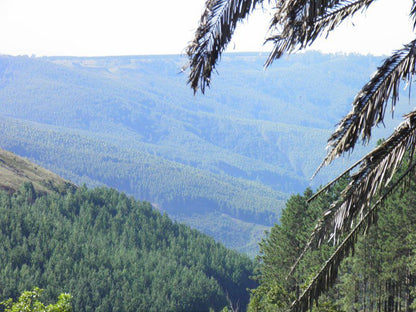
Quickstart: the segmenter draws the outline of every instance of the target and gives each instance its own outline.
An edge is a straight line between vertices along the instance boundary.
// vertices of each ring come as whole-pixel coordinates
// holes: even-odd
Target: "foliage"
[[[310,205],[306,201],[314,194],[310,189],[306,189],[303,195],[293,195],[288,201],[282,213],[281,223],[274,226],[260,244],[260,253],[257,259],[259,264],[257,276],[260,286],[252,291],[252,295],[249,306],[252,311],[268,311],[272,310],[285,311],[307,286],[317,270],[334,248],[326,244],[322,249],[306,254],[294,275],[288,276],[293,264],[302,252],[316,221],[322,212],[338,195],[343,186],[348,183],[346,178],[339,185]],[[329,310],[330,300],[326,305]],[[320,309],[325,310],[321,304]]]
[[[137,201],[112,189],[101,188],[88,190],[85,186],[76,190],[70,189],[63,195],[55,193],[33,197],[33,189],[26,186],[15,196],[0,192],[0,237],[3,247],[0,251],[0,272],[1,298],[16,298],[19,293],[36,285],[44,289],[44,297],[48,302],[63,292],[72,294],[74,311],[166,311],[219,310],[228,304],[227,298],[244,306],[248,303],[249,296],[246,289],[255,285],[249,278],[253,270],[253,263],[248,257],[229,250],[205,235],[186,226],[174,222],[152,208],[150,204]]]
[[[354,257],[347,258],[341,269],[340,283],[339,288],[341,295],[340,304],[346,312],[355,309],[367,311],[375,310],[388,311],[409,311],[414,298],[411,293],[416,285],[416,281],[411,267],[416,251],[413,239],[416,232],[413,226],[416,220],[415,202],[416,180],[413,176],[406,182],[407,186],[402,184],[396,191],[392,193],[379,210],[376,222],[368,231],[367,235],[358,239],[355,249]],[[398,171],[401,173],[406,170],[406,165]]]
[[[71,294],[63,293],[58,296],[58,301],[54,304],[44,305],[39,299],[43,290],[36,287],[31,291],[24,291],[19,297],[17,302],[13,302],[13,298],[0,302],[0,303],[4,308],[4,312],[68,312],[72,312],[71,299]]]

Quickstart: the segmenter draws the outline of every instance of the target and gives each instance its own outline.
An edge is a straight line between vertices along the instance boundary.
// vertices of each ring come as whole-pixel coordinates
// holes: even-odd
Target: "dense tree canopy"
[[[186,226],[176,223],[152,208],[150,204],[138,201],[112,189],[103,188],[87,190],[86,186],[61,194],[38,195],[30,183],[26,183],[18,194],[10,195],[0,191],[0,240],[2,244],[0,251],[0,301],[9,298],[17,299],[19,294],[28,289],[39,287],[44,289],[43,297],[47,304],[61,293],[71,293],[74,311],[189,311],[213,309],[217,311],[228,305],[228,301],[245,306],[250,298],[247,289],[256,285],[249,278],[253,271],[253,262],[247,257],[227,249],[207,236]]]

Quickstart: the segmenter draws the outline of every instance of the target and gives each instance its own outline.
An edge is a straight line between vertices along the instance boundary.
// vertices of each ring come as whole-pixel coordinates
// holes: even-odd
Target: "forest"
[[[70,294],[70,305],[77,311],[220,311],[232,307],[242,311],[286,311],[335,249],[330,241],[304,255],[293,275],[288,275],[293,264],[302,252],[317,221],[330,204],[340,196],[340,191],[351,181],[347,175],[330,189],[308,204],[314,193],[309,187],[302,194],[292,195],[285,205],[279,224],[275,224],[260,242],[260,251],[254,262],[248,257],[228,249],[204,234],[171,220],[165,213],[160,213],[148,203],[139,201],[113,189],[103,187],[90,189],[85,186],[77,187],[69,183],[47,193],[36,191],[32,183],[27,182],[15,193],[0,192],[0,238],[4,247],[0,250],[0,302],[9,298],[16,300],[22,292],[39,287],[43,289],[41,299],[51,306],[61,294]],[[364,229],[356,239],[355,248],[341,264],[335,286],[319,298],[312,310],[316,312],[391,311],[413,311],[416,307],[416,230],[414,226],[416,219],[416,177],[400,182],[399,186],[378,209],[373,225]],[[400,168],[398,175],[407,170],[407,162]]]
[[[256,282],[250,279],[254,268],[253,261],[246,256],[227,249],[213,239],[189,227],[175,222],[151,207],[149,203],[138,201],[113,189],[105,188],[88,189],[84,186],[77,188],[70,185],[64,190],[47,194],[38,193],[28,181],[14,194],[0,192],[0,240],[3,244],[0,253],[0,301],[10,298],[17,299],[22,292],[38,287],[43,289],[42,298],[46,304],[56,301],[60,293],[70,293],[73,311],[219,311],[231,304],[245,307],[249,299],[248,288],[256,287]]]
[[[206,1],[194,38],[185,49],[187,64],[180,66],[184,58],[175,56],[141,57],[18,57],[0,56],[0,146],[32,160],[62,175],[62,179],[32,164],[21,171],[0,158],[0,170],[16,176],[16,180],[0,183],[0,269],[0,307],[4,312],[141,311],[178,311],[385,312],[412,311],[416,309],[416,264],[415,195],[416,110],[406,111],[402,122],[385,122],[386,113],[401,114],[406,110],[396,105],[408,86],[408,101],[412,101],[411,85],[416,74],[416,39],[406,43],[381,62],[377,57],[352,55],[323,55],[314,52],[300,53],[267,74],[249,68],[263,57],[252,53],[224,57],[226,79],[210,80],[238,25],[262,5],[263,12],[268,9],[261,0],[221,1]],[[357,13],[364,13],[375,0],[314,1],[280,0],[274,4],[266,40],[274,46],[263,63],[266,68],[283,56],[301,51]],[[197,100],[190,94],[203,93],[212,86],[217,87],[216,95]],[[416,26],[416,1],[412,1],[409,16],[414,30]],[[342,164],[331,165],[335,159],[353,152],[354,156]],[[387,124],[391,136],[373,143],[387,132],[372,129]],[[27,181],[16,191],[17,177],[37,182]],[[42,182],[43,174],[52,178]],[[304,190],[303,195],[289,195]],[[322,147],[327,141],[326,156]],[[337,128],[330,134],[335,120]],[[233,66],[237,59],[238,72]]]
[[[221,73],[213,82],[213,92],[195,97],[186,85],[186,76],[178,73],[186,60],[180,56],[69,57],[24,57],[0,56],[0,146],[29,159],[78,185],[85,183],[90,187],[106,185],[158,206],[171,217],[209,234],[229,247],[254,257],[258,251],[258,242],[266,229],[279,220],[280,212],[291,193],[301,192],[308,186],[315,188],[331,179],[346,163],[338,163],[323,171],[311,183],[310,178],[325,155],[324,146],[333,126],[348,109],[352,98],[379,63],[380,57],[353,55],[325,55],[315,52],[308,52],[278,63],[266,71],[261,70],[265,55],[254,53],[225,54],[222,59]],[[364,150],[357,147],[351,162]],[[401,114],[401,107],[397,107],[396,116]]]
[[[414,208],[416,204],[416,177],[412,176],[404,181],[397,190],[392,193],[379,209],[373,225],[364,229],[357,238],[355,247],[349,255],[341,264],[335,286],[322,296],[312,310],[318,312],[389,311],[413,311],[416,307],[416,264],[415,260],[416,248],[416,213]],[[318,219],[334,200],[338,198],[340,192],[349,181],[349,176],[341,180],[334,188],[308,205],[306,201],[314,195],[312,189],[306,189],[302,195],[298,194],[291,197],[282,213],[281,223],[274,225],[260,244],[260,253],[257,259],[256,278],[260,285],[253,291],[249,306],[249,311],[287,311],[292,302],[304,291],[310,280],[319,270],[334,250],[332,243],[327,243],[305,255],[294,274],[289,274],[292,266],[301,254]],[[404,163],[398,175],[408,169]]]
[[[287,273],[305,245],[317,219],[338,195],[346,180],[308,206],[306,201],[323,181],[327,181],[347,163],[356,160],[365,150],[357,147],[352,158],[323,170],[312,183],[308,180],[325,155],[324,146],[333,126],[347,110],[352,98],[379,62],[378,57],[351,55],[326,55],[311,52],[294,56],[265,72],[261,70],[262,55],[255,54],[223,55],[221,75],[213,83],[216,93],[195,99],[186,87],[184,75],[174,74],[184,60],[177,56],[114,57],[89,58],[63,57],[20,57],[0,56],[0,146],[34,161],[82,187],[51,194],[40,194],[28,183],[14,195],[1,193],[1,241],[5,243],[1,256],[0,286],[2,299],[17,298],[22,292],[41,287],[47,304],[52,303],[62,293],[70,292],[75,311],[132,311],[137,310],[164,311],[220,310],[232,303],[252,311],[284,310],[302,293],[334,248],[330,243],[307,254],[291,277],[286,279]],[[414,264],[413,196],[403,189],[393,195],[380,210],[378,222],[357,243],[352,257],[343,262],[335,287],[320,299],[315,311],[390,311],[411,310],[415,305]],[[250,256],[245,256],[226,249],[213,239]],[[381,137],[386,133],[381,130],[372,137]],[[201,234],[192,228],[201,230],[215,239]],[[407,108],[398,106],[395,115]],[[409,189],[414,191],[414,180]]]

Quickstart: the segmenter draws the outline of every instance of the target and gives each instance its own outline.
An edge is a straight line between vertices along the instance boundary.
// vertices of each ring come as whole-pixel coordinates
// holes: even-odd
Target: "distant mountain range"
[[[259,54],[225,54],[218,68],[220,75],[213,78],[212,87],[205,95],[194,95],[186,82],[186,74],[179,72],[186,61],[182,56],[137,56],[82,58],[72,57],[44,57],[40,58],[0,56],[0,147],[26,157],[53,171],[76,184],[108,185],[151,203],[174,218],[201,230],[235,249],[254,255],[263,232],[277,220],[289,194],[303,191],[308,186],[317,187],[339,172],[344,164],[338,163],[322,171],[312,183],[308,180],[325,155],[326,140],[338,120],[349,110],[352,99],[381,61],[379,57],[350,55],[323,55],[315,52],[291,56],[276,63],[269,69],[263,70],[262,64],[267,56]]]

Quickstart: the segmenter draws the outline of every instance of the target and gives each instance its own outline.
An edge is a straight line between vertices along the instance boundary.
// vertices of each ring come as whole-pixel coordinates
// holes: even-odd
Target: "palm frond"
[[[367,143],[371,137],[372,127],[383,122],[388,101],[391,100],[392,112],[399,97],[399,90],[400,84],[403,80],[411,84],[411,79],[415,74],[416,50],[416,40],[414,40],[385,60],[383,64],[378,69],[371,79],[362,89],[353,101],[353,109],[347,116],[342,119],[337,128],[328,141],[328,146],[329,152],[322,163],[317,170],[318,172],[325,165],[326,165],[345,152],[352,150],[361,134],[364,143]]]
[[[359,166],[358,171],[351,176],[351,181],[341,194],[340,199],[332,204],[323,214],[316,226],[302,253],[294,264],[289,273],[292,274],[301,259],[309,248],[317,248],[324,240],[331,239],[336,243],[342,234],[348,232],[357,216],[365,214],[371,203],[371,200],[380,188],[387,185],[398,167],[401,163],[407,152],[411,158],[414,154],[416,142],[416,110],[404,116],[405,119],[388,139],[381,144],[355,164],[347,171],[342,174],[344,175]]]
[[[416,169],[416,162],[413,162],[407,169],[384,193],[362,218],[346,237],[312,280],[308,286],[298,299],[292,303],[291,310],[293,312],[304,312],[311,308],[314,301],[317,301],[321,293],[332,287],[336,280],[339,267],[342,260],[353,250],[359,234],[367,230],[376,220],[378,210],[385,200],[408,175]]]
[[[354,169],[361,164],[365,156],[356,162],[342,173],[335,178],[317,191],[314,195],[307,200],[307,202],[308,204],[313,201],[317,198],[322,194],[326,192],[333,186],[342,178],[346,176],[348,174]],[[315,177],[315,176],[316,175],[312,176],[311,180]]]
[[[199,86],[204,94],[205,87],[210,85],[211,74],[223,51],[231,39],[238,22],[245,18],[254,9],[258,3],[262,3],[264,0],[207,0],[205,6],[205,10],[201,17],[194,39],[188,46],[186,51],[189,61],[190,72],[188,82],[196,93]]]
[[[410,16],[413,20],[413,27],[415,30],[416,26],[416,1],[413,1],[413,3],[411,9]]]
[[[351,176],[351,181],[344,191],[342,192],[340,200],[336,202],[325,212],[323,217],[315,230],[315,239],[319,242],[330,237],[336,241],[339,236],[338,234],[347,231],[351,226],[358,213],[363,213],[370,203],[372,198],[381,187],[387,185],[397,168],[401,163],[407,151],[413,156],[416,140],[416,111],[406,115],[404,120],[389,138],[362,159],[359,166],[359,170]]]
[[[302,49],[311,44],[326,30],[327,34],[347,18],[351,16],[361,9],[367,8],[375,0],[314,0],[310,1],[302,0],[291,0],[287,1],[282,1],[278,7],[270,26],[270,30],[274,30],[278,33],[266,40],[274,42],[274,47],[265,65],[268,66],[276,59],[281,57],[284,53],[288,53]]]

